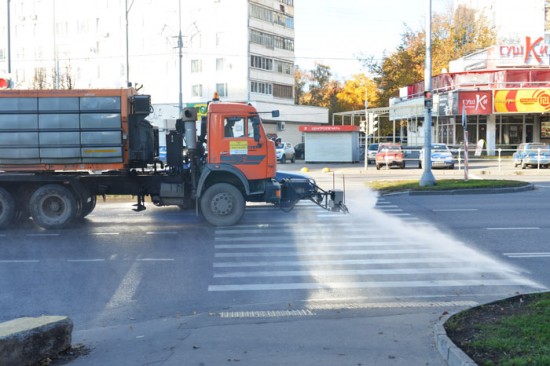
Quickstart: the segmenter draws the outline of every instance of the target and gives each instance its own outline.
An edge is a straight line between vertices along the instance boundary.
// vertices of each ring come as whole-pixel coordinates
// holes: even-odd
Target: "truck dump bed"
[[[99,170],[122,169],[127,161],[127,142],[129,98],[135,94],[134,89],[99,90],[10,90],[0,91],[0,170],[7,171],[75,170]]]

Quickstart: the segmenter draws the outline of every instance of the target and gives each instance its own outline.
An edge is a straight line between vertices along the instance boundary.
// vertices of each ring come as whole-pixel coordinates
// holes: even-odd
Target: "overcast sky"
[[[416,31],[425,27],[429,0],[337,0],[295,0],[295,48],[296,64],[302,69],[313,69],[315,60],[330,67],[334,77],[339,79],[346,78],[354,74],[365,72],[358,61],[356,56],[362,54],[381,57],[386,50],[390,54],[401,43],[401,35],[405,29],[405,24]],[[453,0],[432,0],[432,13],[443,11],[450,6]]]

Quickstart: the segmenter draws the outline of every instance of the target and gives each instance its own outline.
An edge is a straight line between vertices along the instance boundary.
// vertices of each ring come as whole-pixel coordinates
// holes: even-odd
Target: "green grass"
[[[508,302],[504,300],[501,304],[497,303],[482,306],[465,311],[450,318],[445,325],[448,332],[461,331],[467,328],[470,333],[466,336],[460,336],[459,345],[481,366],[501,365],[506,366],[550,365],[550,302],[550,293],[542,293],[526,297],[526,302]]]
[[[493,188],[520,187],[526,185],[526,182],[511,180],[499,180],[485,179],[481,180],[477,179],[473,180],[449,179],[444,179],[440,180],[437,180],[435,186],[427,186],[421,187],[418,180],[379,180],[367,182],[367,185],[372,189],[384,192],[389,192],[413,190],[425,191],[444,190],[470,189],[481,188]]]

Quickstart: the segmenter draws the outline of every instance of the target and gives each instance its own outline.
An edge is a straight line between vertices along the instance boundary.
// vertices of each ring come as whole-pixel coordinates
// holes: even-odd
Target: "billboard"
[[[512,89],[508,90],[496,90],[494,93],[494,113],[541,113],[550,111],[550,89]]]

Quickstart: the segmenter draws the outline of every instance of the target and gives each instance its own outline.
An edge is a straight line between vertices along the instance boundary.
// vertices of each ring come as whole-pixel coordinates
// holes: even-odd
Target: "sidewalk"
[[[444,311],[457,310],[436,308],[422,309],[401,308],[388,310],[384,309],[341,311],[316,315],[255,319],[223,319],[216,315],[203,314],[189,317],[162,319],[115,327],[99,328],[74,332],[73,344],[82,343],[92,348],[90,354],[81,356],[69,364],[76,366],[107,365],[129,366],[146,365],[180,366],[185,365],[232,365],[252,366],[311,365],[319,366],[350,365],[392,365],[399,366],[422,365],[447,365],[434,343],[434,325]]]

